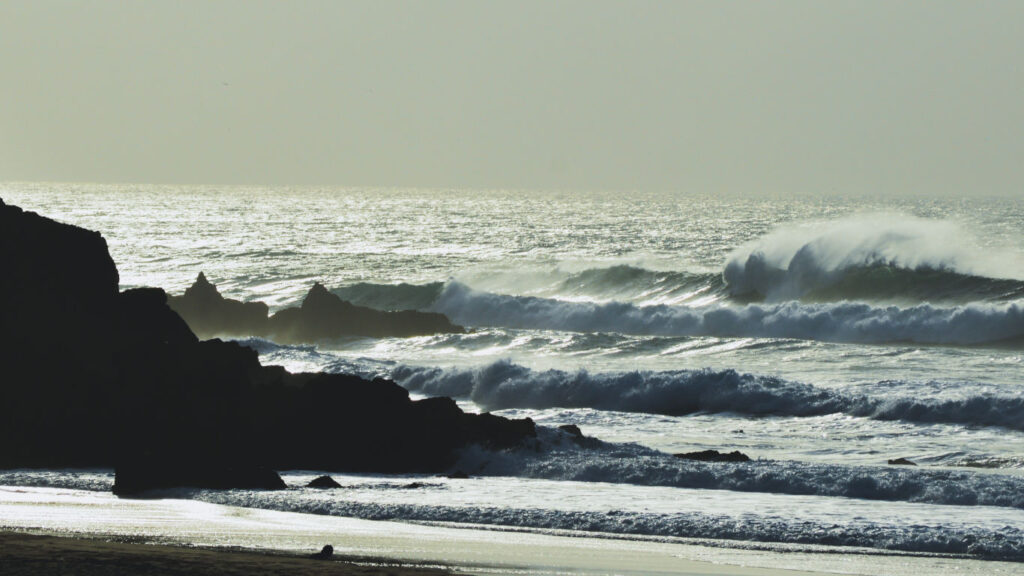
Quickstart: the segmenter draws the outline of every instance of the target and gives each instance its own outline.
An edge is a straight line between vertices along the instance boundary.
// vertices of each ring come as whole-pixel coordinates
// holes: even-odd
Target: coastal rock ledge
[[[157,287],[118,292],[118,272],[99,233],[63,224],[0,202],[0,467],[115,467],[121,494],[182,484],[210,488],[252,487],[267,480],[261,470],[296,469],[379,473],[444,472],[453,466],[461,448],[474,444],[496,449],[514,446],[536,434],[533,421],[464,413],[450,398],[411,400],[407,391],[388,379],[367,380],[348,374],[290,373],[278,366],[261,366],[256,352],[231,341],[201,340],[167,304],[167,294]]]

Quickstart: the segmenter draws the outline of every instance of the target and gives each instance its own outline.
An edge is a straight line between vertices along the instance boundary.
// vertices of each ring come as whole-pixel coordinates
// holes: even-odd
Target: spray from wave
[[[905,216],[870,215],[802,227],[777,230],[748,245],[738,249],[728,258],[723,274],[731,295],[755,295],[774,302],[795,299],[816,293],[822,297],[841,296],[848,290],[851,296],[901,296],[907,289],[920,298],[933,296],[932,290],[952,292],[945,297],[955,296],[961,290],[967,297],[975,290],[991,297],[1001,292],[1024,294],[1018,267],[1009,255],[992,254],[975,247],[969,234],[954,223]],[[986,286],[986,280],[994,280],[995,286]],[[948,283],[956,284],[951,288],[943,286]]]

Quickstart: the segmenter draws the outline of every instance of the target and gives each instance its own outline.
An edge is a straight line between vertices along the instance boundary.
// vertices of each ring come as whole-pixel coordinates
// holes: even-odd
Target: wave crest
[[[920,301],[950,298],[968,300],[991,297],[1013,298],[1024,294],[1024,282],[1019,278],[1012,278],[1010,256],[988,253],[974,247],[969,235],[953,223],[903,216],[875,215],[855,217],[809,227],[778,230],[736,251],[728,258],[723,273],[729,292],[735,296],[761,297],[768,301],[792,300],[817,293],[818,298],[852,298],[863,297],[916,298]]]
[[[983,395],[951,400],[923,400],[911,398],[880,399],[839,393],[810,385],[771,377],[742,374],[734,370],[690,370],[590,373],[584,370],[573,372],[554,370],[537,371],[503,360],[475,369],[398,366],[391,373],[391,378],[412,392],[467,398],[486,410],[513,409],[582,408],[679,416],[700,412],[732,412],[751,415],[812,416],[839,413],[882,420],[1006,427],[1024,431],[1024,397]]]

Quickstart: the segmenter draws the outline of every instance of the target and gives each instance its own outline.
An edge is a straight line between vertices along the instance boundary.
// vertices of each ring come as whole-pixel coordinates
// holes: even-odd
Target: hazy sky
[[[61,180],[107,182],[315,184],[436,187],[655,189],[765,193],[1024,194],[1024,2],[784,2],[434,1],[424,2],[258,1],[76,2],[0,1],[0,180]]]

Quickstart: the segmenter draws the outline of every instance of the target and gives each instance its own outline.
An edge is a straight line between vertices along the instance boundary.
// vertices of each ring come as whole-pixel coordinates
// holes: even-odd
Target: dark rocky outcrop
[[[716,450],[706,450],[694,452],[673,454],[676,458],[706,462],[746,462],[750,461],[749,456],[738,451],[734,451],[729,453],[723,453]]]
[[[453,324],[442,314],[416,311],[381,311],[353,304],[328,291],[322,284],[316,283],[299,306],[284,309],[269,317],[268,305],[261,302],[245,302],[224,298],[213,284],[209,283],[204,274],[200,273],[196,281],[183,295],[170,297],[169,304],[185,320],[195,333],[204,338],[219,336],[251,336],[266,337],[283,344],[312,343],[349,336],[372,337],[401,337],[464,332],[463,328]]]
[[[906,458],[902,458],[890,459],[887,461],[888,465],[918,466],[917,464],[910,460]]]
[[[276,472],[267,468],[251,465],[225,466],[205,465],[196,467],[188,461],[178,462],[167,460],[125,462],[117,467],[113,493],[122,496],[144,495],[148,491],[183,487],[213,489],[252,489],[275,490],[288,488]]]
[[[316,478],[309,482],[305,487],[321,489],[326,489],[341,488],[340,484],[328,475],[324,475]]]
[[[118,275],[102,237],[93,232],[59,223],[0,203],[0,467],[115,466],[118,491],[123,494],[184,484],[201,487],[280,487],[260,470],[303,469],[370,472],[444,472],[454,465],[458,449],[473,443],[496,448],[510,447],[535,434],[533,421],[463,413],[450,398],[411,401],[407,391],[391,381],[338,374],[292,374],[280,367],[260,365],[256,352],[233,342],[199,339],[169,306],[164,290],[149,288],[118,292]],[[199,287],[199,294],[213,301],[209,288]]]
[[[578,426],[573,424],[565,424],[558,426],[558,429],[563,431],[576,438],[583,438],[584,436],[582,432]]]

